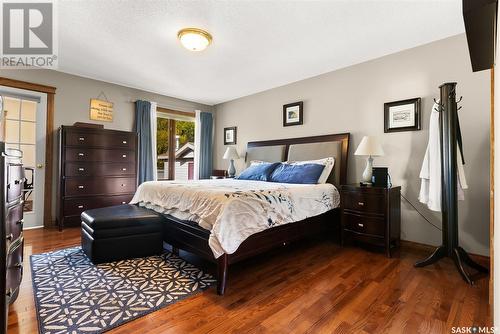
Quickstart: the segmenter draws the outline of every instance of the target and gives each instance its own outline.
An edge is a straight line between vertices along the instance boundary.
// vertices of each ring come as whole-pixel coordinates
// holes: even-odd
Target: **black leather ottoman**
[[[81,214],[82,225],[81,237],[82,249],[94,264],[109,262],[131,258],[144,257],[159,254],[163,251],[162,228],[165,218],[160,214],[148,209],[140,207],[136,205],[127,204],[122,205],[89,210],[85,211]]]

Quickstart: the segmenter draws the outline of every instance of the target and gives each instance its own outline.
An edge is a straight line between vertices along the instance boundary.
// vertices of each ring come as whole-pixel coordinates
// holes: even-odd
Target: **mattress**
[[[242,242],[252,235],[273,227],[300,221],[310,217],[316,216],[338,207],[340,202],[339,191],[331,184],[290,184],[256,181],[228,179],[219,180],[173,181],[151,181],[140,184],[130,204],[137,204],[174,217],[181,220],[194,222],[206,230],[210,231],[209,244],[216,258],[225,253],[230,254],[234,253]]]

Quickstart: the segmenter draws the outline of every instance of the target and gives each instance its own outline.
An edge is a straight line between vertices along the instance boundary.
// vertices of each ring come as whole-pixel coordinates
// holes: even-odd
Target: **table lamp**
[[[228,170],[228,175],[231,179],[232,178],[234,177],[236,172],[234,164],[234,159],[239,159],[239,156],[235,147],[231,146],[228,146],[226,150],[223,157],[224,160],[230,160],[230,162]]]
[[[371,183],[372,179],[373,156],[383,156],[384,152],[378,140],[378,138],[370,136],[363,136],[362,140],[354,154],[360,156],[367,156],[367,164],[362,176],[362,183]]]

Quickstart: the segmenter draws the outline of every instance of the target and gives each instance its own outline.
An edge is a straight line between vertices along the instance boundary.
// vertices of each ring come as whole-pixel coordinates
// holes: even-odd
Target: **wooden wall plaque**
[[[99,121],[112,122],[113,120],[113,103],[111,102],[101,100],[97,99],[90,99],[90,119]]]

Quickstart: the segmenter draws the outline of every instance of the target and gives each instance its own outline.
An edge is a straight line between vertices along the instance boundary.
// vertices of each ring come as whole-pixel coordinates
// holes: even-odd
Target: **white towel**
[[[430,119],[429,134],[429,140],[427,148],[420,173],[421,183],[421,187],[419,197],[420,202],[425,203],[432,211],[441,211],[441,164],[440,141],[439,113],[438,111],[439,105],[435,103],[432,108]],[[459,154],[457,154],[457,171],[458,169],[457,195],[459,200],[464,200],[464,194],[463,190],[468,188],[467,182],[465,177],[464,168]],[[459,152],[458,142],[457,144],[457,152]]]

